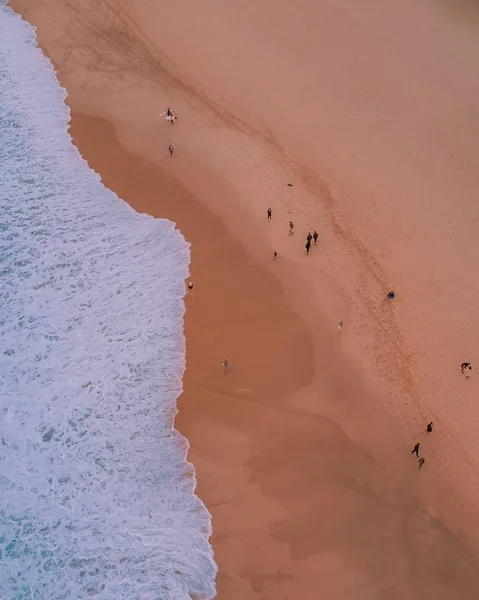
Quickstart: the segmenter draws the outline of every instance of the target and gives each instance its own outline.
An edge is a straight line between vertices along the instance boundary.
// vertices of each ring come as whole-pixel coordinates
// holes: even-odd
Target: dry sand
[[[479,88],[477,14],[467,2],[453,7],[446,2],[403,3],[296,0],[165,2],[154,1],[16,0],[13,6],[37,27],[40,43],[53,60],[73,110],[72,133],[82,153],[108,186],[139,210],[173,219],[193,244],[192,278],[196,286],[186,316],[187,372],[176,425],[188,438],[199,481],[198,492],[213,515],[213,545],[219,569],[218,599],[261,599],[408,600],[435,598],[470,600],[479,598],[479,470],[477,376],[465,381],[458,366],[465,360],[477,364],[479,235],[475,196],[479,187]],[[320,247],[305,257],[304,235],[315,227],[320,233]],[[427,463],[420,474],[409,452],[419,440]],[[167,124],[158,114],[170,104],[180,117],[175,127]],[[392,287],[399,294],[395,303],[385,303],[383,294]],[[435,421],[435,433],[427,439],[423,431],[428,420]],[[233,364],[229,375],[220,374],[223,357]],[[295,236],[287,236],[288,220],[295,221]],[[273,206],[273,223],[265,220],[266,207]],[[345,331],[338,335],[334,324],[345,319]],[[175,145],[175,157],[168,157],[168,143]]]

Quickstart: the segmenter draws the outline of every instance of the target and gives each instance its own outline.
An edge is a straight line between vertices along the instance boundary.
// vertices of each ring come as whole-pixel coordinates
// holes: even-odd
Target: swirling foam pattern
[[[216,568],[208,540],[211,518],[195,494],[192,469],[185,460],[186,442],[171,426],[184,368],[183,312],[184,280],[188,273],[189,247],[172,222],[138,214],[101,184],[100,178],[84,162],[67,134],[68,108],[50,63],[37,48],[33,29],[5,6],[0,6],[0,569],[0,596],[2,600],[99,598],[121,600],[213,598]]]

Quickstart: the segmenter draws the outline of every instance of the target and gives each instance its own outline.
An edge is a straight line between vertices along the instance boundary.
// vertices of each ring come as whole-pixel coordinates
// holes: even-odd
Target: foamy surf
[[[101,184],[100,178],[83,161],[67,133],[69,113],[51,65],[37,47],[33,29],[5,6],[0,6],[0,438],[0,596],[2,600],[97,598],[121,600],[149,599],[160,600],[212,599],[216,569],[209,543],[210,516],[194,492],[194,480],[185,457],[186,441],[171,427],[184,367],[183,312],[184,280],[188,273],[189,247],[172,222],[138,214]]]

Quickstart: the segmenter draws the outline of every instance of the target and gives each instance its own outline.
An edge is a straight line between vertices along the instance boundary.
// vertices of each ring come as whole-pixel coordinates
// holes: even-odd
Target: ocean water
[[[36,46],[34,30],[3,4],[0,13],[0,600],[49,599],[182,600],[213,598],[216,569],[209,541],[210,516],[194,492],[194,473],[185,459],[186,441],[171,427],[185,364],[185,346],[183,334],[184,280],[188,275],[189,247],[172,222],[138,214],[104,186],[73,146],[67,131],[69,113],[51,65]]]

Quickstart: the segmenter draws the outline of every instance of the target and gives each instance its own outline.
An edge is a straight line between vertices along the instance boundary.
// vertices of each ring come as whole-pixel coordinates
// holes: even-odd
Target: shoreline
[[[251,261],[241,246],[230,238],[219,220],[192,198],[190,194],[158,167],[147,163],[122,148],[111,125],[101,119],[73,113],[70,132],[81,153],[102,176],[103,184],[128,200],[135,210],[164,218],[165,213],[175,222],[181,221],[181,231],[192,245],[191,279],[195,284],[192,296],[186,295],[185,331],[187,347],[187,357],[183,393],[179,399],[175,427],[189,442],[188,460],[194,465],[198,482],[197,493],[202,500],[209,496],[207,508],[215,514],[219,532],[213,527],[212,543],[216,552],[225,531],[229,528],[228,521],[238,518],[237,507],[227,505],[231,493],[226,487],[240,484],[247,485],[240,457],[249,452],[234,430],[244,419],[240,403],[246,403],[249,410],[258,411],[257,425],[263,421],[262,409],[268,414],[276,410],[273,405],[264,404],[264,395],[268,395],[272,404],[276,396],[288,396],[312,377],[312,365],[304,353],[312,351],[312,344],[299,318],[287,303],[277,282]],[[241,357],[247,350],[250,343],[251,328],[229,321],[227,307],[234,307],[236,318],[257,319],[256,297],[258,292],[270,295],[271,288],[276,298],[269,308],[269,327],[255,338],[255,345],[263,346],[263,369],[266,373],[266,380],[277,378],[273,387],[255,372],[255,365]],[[225,377],[221,370],[221,353],[213,364],[205,358],[205,347],[218,342],[219,337],[222,341],[233,370]],[[239,404],[236,418],[227,426],[219,416],[224,410],[224,402],[229,396],[236,397]],[[214,248],[204,244],[204,235],[214,236],[220,248],[228,248],[227,260],[217,259]],[[215,276],[221,278],[223,292],[215,298],[209,292],[205,297],[203,288],[218,288],[207,273],[213,265]],[[270,517],[279,510],[265,495],[255,490],[253,502],[267,506]],[[290,373],[275,377],[274,370],[276,362],[289,364],[291,374],[300,373],[300,381],[296,382]],[[223,572],[218,575],[218,597],[224,597],[225,581],[232,575]],[[230,262],[241,265],[248,275],[240,279],[230,269]],[[254,291],[250,301],[237,300],[252,287]],[[229,435],[237,438],[237,447],[228,451]],[[218,438],[224,444],[221,458],[214,455],[218,448]],[[153,198],[160,186],[160,199],[156,207]],[[277,312],[281,313],[282,329],[277,329]],[[208,440],[213,431],[216,439],[213,445]],[[239,482],[232,474],[236,463]],[[212,332],[212,340],[204,339],[207,331]],[[233,464],[222,464],[227,456]]]
[[[407,384],[382,407],[382,395],[387,393],[370,373],[364,373],[372,359],[365,357],[355,364],[354,341],[365,330],[347,331],[340,340],[334,329],[335,316],[326,316],[329,307],[349,314],[358,299],[346,298],[341,287],[341,273],[336,283],[326,271],[315,273],[322,287],[330,286],[319,312],[308,280],[319,259],[308,266],[291,257],[291,248],[274,263],[261,257],[269,255],[270,239],[263,239],[263,224],[253,220],[249,209],[234,207],[229,193],[227,207],[221,205],[222,194],[232,190],[227,181],[219,181],[207,210],[203,200],[208,187],[200,181],[186,179],[186,185],[198,186],[198,197],[194,197],[174,179],[185,176],[185,165],[191,165],[192,155],[186,155],[184,164],[173,163],[171,176],[165,172],[166,162],[161,158],[161,167],[145,160],[145,153],[153,157],[152,142],[141,133],[132,141],[134,128],[115,128],[117,117],[101,121],[78,111],[86,99],[66,81],[57,65],[60,81],[67,88],[73,109],[72,134],[81,152],[107,185],[137,210],[175,221],[193,247],[192,277],[195,297],[186,299],[187,368],[175,426],[190,440],[189,457],[198,475],[198,494],[213,515],[213,546],[219,567],[218,598],[309,596],[321,581],[322,591],[344,599],[355,588],[359,598],[381,597],[379,582],[386,581],[391,598],[416,597],[423,585],[415,571],[431,584],[443,559],[407,555],[406,543],[389,548],[382,530],[397,540],[409,538],[422,550],[456,548],[456,560],[447,557],[443,586],[451,592],[461,589],[463,598],[474,597],[473,561],[436,516],[423,484],[419,483],[407,456],[396,457],[410,442],[401,412],[390,411]],[[275,211],[271,237],[280,241],[288,210]],[[181,144],[189,134],[182,118],[196,122],[186,108],[175,132]],[[233,371],[224,378],[221,373],[221,359],[230,359]],[[97,92],[97,111],[106,110],[106,94]],[[235,229],[248,231],[240,242],[232,237]],[[441,487],[425,473],[421,473],[427,486]],[[329,515],[330,523],[318,518],[318,506]],[[384,307],[370,307],[372,316],[384,313]],[[357,540],[369,540],[366,554]],[[378,444],[383,449],[380,458],[373,454]],[[231,176],[231,164],[227,161],[223,168]],[[38,33],[47,36],[48,30],[40,25]],[[386,314],[382,324],[392,330]],[[141,147],[140,158],[130,150]],[[418,418],[414,408],[409,424]],[[284,183],[292,173],[283,171]],[[382,334],[373,328],[366,335]],[[327,453],[334,447],[334,458]]]

